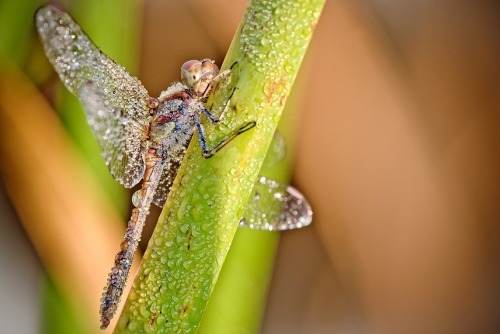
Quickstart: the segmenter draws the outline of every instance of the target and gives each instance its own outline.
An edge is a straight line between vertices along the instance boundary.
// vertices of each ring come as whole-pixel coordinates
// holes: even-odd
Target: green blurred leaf
[[[0,60],[15,62],[18,66],[22,67],[27,59],[28,53],[31,48],[33,38],[34,22],[34,12],[42,2],[38,0],[8,1],[0,1]]]
[[[85,327],[79,322],[77,317],[72,312],[71,308],[61,294],[49,276],[45,274],[42,279],[41,286],[41,308],[42,312],[41,317],[41,333],[52,334],[65,334],[69,333],[76,334],[86,334]]]

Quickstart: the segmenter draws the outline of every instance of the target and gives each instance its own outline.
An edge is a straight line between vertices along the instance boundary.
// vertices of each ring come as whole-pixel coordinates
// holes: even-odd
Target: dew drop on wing
[[[274,193],[273,197],[278,200],[281,200],[283,197],[282,193],[279,192],[275,192],[277,193]]]
[[[89,38],[67,13],[51,5],[40,7],[36,14],[36,25],[46,54],[64,84],[82,103],[92,130],[106,158],[106,162],[114,178],[126,187],[131,187],[140,181],[143,175],[143,156],[146,151],[145,133],[116,117],[121,115],[130,121],[142,125],[146,125],[149,114],[148,102],[149,96],[146,90],[138,80],[127,73],[125,69],[109,58],[97,48]],[[114,113],[118,110],[123,110],[123,115]],[[112,128],[112,132],[107,134],[104,130]]]
[[[135,191],[132,197],[132,205],[133,203],[134,207],[138,207],[138,206],[142,200],[143,196],[142,195],[142,190],[140,189],[136,191]]]
[[[77,74],[74,71],[78,70],[80,66],[80,63],[76,61],[72,63],[71,68],[71,76],[73,77]]]

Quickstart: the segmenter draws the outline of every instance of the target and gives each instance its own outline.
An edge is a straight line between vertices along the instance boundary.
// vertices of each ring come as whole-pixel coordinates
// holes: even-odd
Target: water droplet
[[[293,63],[289,61],[288,60],[285,64],[284,68],[286,73],[291,74],[295,71],[294,70],[295,67]]]
[[[132,202],[135,207],[138,207],[141,202],[143,197],[142,194],[142,190],[138,190],[133,194],[132,198]]]
[[[271,41],[271,40],[266,37],[263,37],[261,40],[261,45],[265,47],[269,45],[270,45]]]
[[[274,93],[274,89],[275,85],[273,81],[271,80],[267,80],[269,81],[266,81],[263,87],[263,91],[266,96],[266,97],[270,98],[273,93]]]
[[[132,332],[136,332],[139,326],[139,323],[137,321],[131,320],[128,325],[127,328],[128,330]]]

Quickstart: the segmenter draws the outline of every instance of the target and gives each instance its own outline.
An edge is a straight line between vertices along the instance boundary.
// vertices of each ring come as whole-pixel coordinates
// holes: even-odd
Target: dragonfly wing
[[[137,128],[131,124],[142,124],[146,125],[149,114],[149,96],[146,90],[138,80],[127,73],[123,67],[117,64],[100,51],[72,18],[65,12],[51,5],[47,5],[39,9],[36,14],[36,25],[46,54],[64,84],[75,96],[79,97],[84,105],[89,123],[100,145],[111,172],[118,181],[129,187],[138,182],[135,177],[125,177],[126,170],[135,170],[137,165],[142,162],[141,154],[137,154],[137,140],[141,135],[137,134],[130,139],[122,136],[131,135]],[[90,101],[91,96],[98,96],[98,101],[94,102]],[[125,123],[118,126],[120,122]]]
[[[100,88],[93,83],[89,82],[82,88],[79,97],[87,115],[88,121],[103,151],[103,156],[112,176],[123,185],[129,188],[135,185],[142,179],[145,167],[144,162],[144,156],[147,148],[146,133],[145,126],[139,123],[132,118],[124,117],[120,109],[115,107],[107,101],[104,94]]]
[[[166,159],[164,161],[164,165],[162,174],[157,188],[153,198],[153,203],[161,208],[164,205],[173,182],[184,157],[186,148],[182,147],[176,154],[168,154]]]
[[[255,185],[251,196],[245,209],[243,217],[240,222],[240,227],[248,227],[253,229],[273,231],[280,230],[286,230],[304,227],[310,224],[312,220],[312,211],[310,206],[307,201],[301,193],[293,187],[283,185],[275,181],[260,176]]]

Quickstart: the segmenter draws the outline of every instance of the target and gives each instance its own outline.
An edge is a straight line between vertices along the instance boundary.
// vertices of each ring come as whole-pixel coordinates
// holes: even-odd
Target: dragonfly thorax
[[[204,107],[197,97],[191,96],[189,89],[180,83],[176,83],[171,86],[161,94],[158,100],[159,104],[150,122],[149,133],[149,140],[158,144],[163,147],[166,151],[177,151],[182,149],[186,146],[192,135],[196,126],[196,121],[199,117]]]

